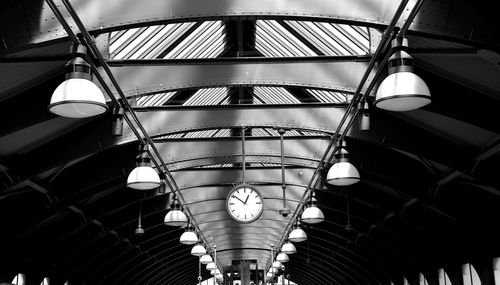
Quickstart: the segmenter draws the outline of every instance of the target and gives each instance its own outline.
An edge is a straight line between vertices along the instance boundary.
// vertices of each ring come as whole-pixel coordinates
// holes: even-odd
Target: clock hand
[[[245,202],[238,197],[234,195],[232,197],[236,198],[237,199],[243,203],[243,204],[247,204]]]
[[[247,195],[247,196],[244,203],[246,206],[247,200],[248,202],[249,195]]]

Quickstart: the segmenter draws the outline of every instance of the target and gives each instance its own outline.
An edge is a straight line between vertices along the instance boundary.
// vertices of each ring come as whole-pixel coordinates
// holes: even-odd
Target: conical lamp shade
[[[299,227],[295,227],[290,233],[288,237],[289,240],[293,242],[302,242],[306,240],[307,240],[307,235],[303,229]]]
[[[281,253],[282,252],[286,254],[293,254],[297,252],[296,247],[291,242],[288,242],[284,243],[281,249]]]
[[[273,267],[272,267],[269,269],[269,273],[270,271],[273,275],[279,272],[279,270],[277,268]]]
[[[206,250],[204,246],[200,244],[197,244],[192,248],[191,253],[192,255],[197,256],[201,256],[205,254],[206,254]]]
[[[281,262],[284,263],[289,261],[289,258],[287,254],[282,252],[281,252],[277,255],[276,260]]]
[[[216,269],[216,265],[215,262],[211,262],[206,265],[206,270],[210,270],[208,271],[214,270]]]
[[[134,189],[141,190],[148,190],[156,188],[160,186],[160,179],[157,173],[152,167],[148,166],[138,166],[133,170],[131,171],[127,179],[127,186]]]
[[[305,223],[312,224],[320,223],[320,222],[324,221],[324,215],[322,211],[317,206],[313,204],[314,205],[311,205],[305,209],[301,216],[301,221]]]
[[[212,262],[213,262],[212,257],[210,255],[206,254],[202,256],[201,255],[200,262],[200,263],[204,264],[208,264]]]
[[[429,88],[423,80],[417,75],[412,72],[397,72],[390,75],[384,79],[378,88],[376,95],[375,106],[382,109],[392,111],[407,111],[417,109],[430,103],[431,101],[431,96]]]
[[[85,118],[95,116],[103,113],[107,111],[107,107],[104,96],[99,88],[90,80],[82,78],[69,78],[62,82],[54,91],[51,98],[49,106],[49,111],[59,116],[71,118]]]
[[[277,269],[281,268],[282,264],[280,261],[275,261],[272,263],[272,267]]]
[[[348,161],[341,161],[334,164],[329,170],[327,176],[327,183],[338,186],[346,186],[351,185],[356,183],[360,181],[360,176],[358,171],[355,166]]]
[[[164,224],[170,226],[181,226],[188,223],[188,219],[186,215],[185,215],[183,211],[175,209],[173,209],[168,212],[165,216],[164,220]]]
[[[197,236],[195,232],[191,231],[186,231],[181,235],[180,239],[180,243],[187,245],[191,245],[195,244],[199,241]]]

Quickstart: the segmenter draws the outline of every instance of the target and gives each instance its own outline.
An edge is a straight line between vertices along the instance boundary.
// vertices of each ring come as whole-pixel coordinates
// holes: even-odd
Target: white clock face
[[[263,211],[263,201],[262,197],[256,188],[248,185],[239,185],[231,190],[228,195],[227,200],[227,210],[230,216],[235,220],[239,222],[245,223],[249,223],[254,221],[259,218]]]

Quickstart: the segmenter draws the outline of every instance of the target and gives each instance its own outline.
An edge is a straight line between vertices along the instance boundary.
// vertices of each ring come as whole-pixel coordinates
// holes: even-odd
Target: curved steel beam
[[[184,89],[217,87],[224,86],[294,86],[325,89],[336,91],[353,93],[368,65],[366,61],[349,61],[342,60],[327,62],[259,63],[210,63],[199,65],[194,64],[172,65],[167,64],[147,65],[137,65],[139,64],[116,66],[111,67],[113,74],[127,97],[139,94],[146,94]],[[375,69],[371,74],[368,81],[372,79],[375,73]]]
[[[116,0],[108,1],[91,0],[74,5],[76,12],[82,20],[87,30],[93,33],[99,33],[127,28],[176,22],[222,19],[233,18],[237,19],[246,18],[279,18],[299,20],[319,20],[384,27],[388,25],[397,7],[392,0],[345,0],[333,2],[317,0],[291,0],[286,2],[271,2],[263,0],[250,1],[240,0],[231,1],[219,0],[204,1],[200,0],[148,0],[139,2],[132,0],[120,1]],[[471,7],[465,3],[455,5],[451,2],[439,3],[427,0],[412,25],[411,30],[438,36],[481,41],[499,45],[498,37],[490,28],[490,17],[479,16],[488,13],[487,7]],[[16,7],[2,10],[0,17],[5,18],[12,28],[3,30],[5,45],[10,48],[60,40],[68,36],[51,11],[50,7],[42,0],[34,0],[27,4],[23,2],[10,5]],[[58,3],[63,14],[68,14],[60,0],[54,2]],[[407,9],[401,18],[406,19],[410,13]],[[461,19],[474,19],[468,22]],[[398,26],[404,24],[401,19]],[[478,30],[473,35],[469,32]],[[74,32],[78,32],[76,28],[72,28]],[[75,23],[69,22],[75,27]]]

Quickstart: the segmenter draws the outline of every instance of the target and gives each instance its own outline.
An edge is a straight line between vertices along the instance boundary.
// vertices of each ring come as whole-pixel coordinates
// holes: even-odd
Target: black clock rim
[[[228,214],[231,218],[237,222],[245,224],[248,224],[253,222],[260,218],[260,217],[264,211],[264,199],[260,191],[255,187],[251,185],[247,184],[241,184],[234,187],[229,191],[227,196],[226,197],[226,210]],[[258,194],[261,198],[262,202],[262,207],[258,214],[253,218],[251,220],[245,221],[239,220],[231,214],[230,210],[229,209],[229,198],[234,191],[241,188],[250,188],[254,191],[258,193]]]

